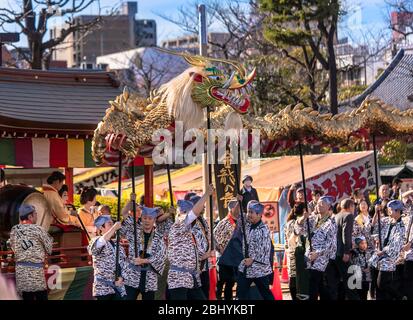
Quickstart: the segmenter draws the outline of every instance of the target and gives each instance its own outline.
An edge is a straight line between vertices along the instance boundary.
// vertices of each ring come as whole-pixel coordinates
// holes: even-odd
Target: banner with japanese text
[[[118,180],[118,173],[116,169],[109,171],[90,178],[88,179],[74,184],[75,189],[75,193],[80,193],[81,190],[86,187],[93,187],[97,189],[102,187],[108,184]]]
[[[214,168],[216,186],[217,200],[218,210],[220,219],[223,219],[228,213],[228,202],[237,195],[238,190],[236,190],[236,177],[235,170],[238,170],[238,177],[240,177],[240,168],[239,164],[234,164],[230,150],[228,147],[222,161],[216,161]],[[218,152],[216,152],[216,159],[218,159]]]
[[[317,176],[307,179],[306,182],[309,194],[313,189],[320,189],[324,191],[324,195],[328,195],[334,197],[336,202],[351,196],[353,190],[359,189],[363,192],[366,190],[372,191],[375,187],[374,160],[373,153],[372,153],[365,157],[341,167],[335,168]],[[379,185],[381,183],[379,175]]]

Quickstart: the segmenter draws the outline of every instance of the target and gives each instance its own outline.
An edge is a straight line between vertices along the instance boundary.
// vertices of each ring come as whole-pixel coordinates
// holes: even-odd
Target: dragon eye
[[[209,79],[217,80],[221,80],[221,77],[217,75],[211,75],[207,77],[211,78]]]

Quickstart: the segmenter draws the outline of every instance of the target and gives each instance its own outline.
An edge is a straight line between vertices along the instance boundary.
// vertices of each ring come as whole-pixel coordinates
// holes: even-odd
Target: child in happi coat
[[[93,296],[98,300],[122,300],[126,295],[125,287],[123,281],[128,270],[125,252],[122,247],[119,247],[119,265],[116,264],[116,243],[112,239],[117,231],[121,229],[121,223],[119,222],[114,223],[109,215],[103,215],[96,218],[94,223],[97,229],[98,236],[92,239],[89,245],[88,249],[92,257],[94,273],[93,292]],[[117,273],[115,268],[119,268]]]
[[[371,256],[371,253],[368,249],[368,245],[367,241],[365,237],[361,235],[355,238],[355,248],[351,252],[351,265],[356,267],[354,271],[356,275],[355,289],[361,300],[367,300],[367,297],[370,286],[371,280],[371,276],[370,267],[368,262]]]

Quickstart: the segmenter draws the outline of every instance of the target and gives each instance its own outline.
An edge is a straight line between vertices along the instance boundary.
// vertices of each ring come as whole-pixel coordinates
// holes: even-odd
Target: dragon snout
[[[107,135],[105,139],[106,141],[106,150],[110,152],[120,150],[126,138],[126,135],[122,133],[111,133]]]
[[[133,160],[137,155],[137,151],[132,140],[128,138],[126,134],[122,133],[108,133],[105,138],[106,145],[104,153],[104,163],[111,164],[119,162],[119,152],[123,153],[122,154],[122,162],[129,162]]]

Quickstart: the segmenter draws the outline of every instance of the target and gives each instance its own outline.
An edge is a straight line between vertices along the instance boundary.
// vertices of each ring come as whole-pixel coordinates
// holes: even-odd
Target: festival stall
[[[91,142],[97,122],[104,114],[110,100],[120,93],[119,86],[110,73],[78,70],[47,71],[0,68],[0,166],[15,170],[54,169],[64,169],[69,190],[69,196],[73,201],[74,181],[74,168],[96,168],[91,155]],[[65,285],[70,288],[79,286],[78,279],[85,279],[84,272],[90,269],[90,258],[75,233],[80,231],[67,229],[67,237],[55,244],[50,265],[60,268]],[[15,223],[19,221],[16,212],[7,212],[17,208],[25,199],[16,194],[16,200],[8,199],[12,207],[2,206],[0,214],[0,234],[5,235],[12,219]],[[0,250],[1,272],[13,273],[12,252]],[[152,164],[137,156],[133,164],[145,167],[144,171],[147,178],[147,185],[151,186]],[[35,205],[45,205],[36,190],[28,188],[24,190],[37,201]],[[62,295],[62,290],[57,289],[52,295]],[[151,202],[150,192],[147,192],[148,197],[147,201]],[[5,248],[3,235],[1,250]],[[73,295],[69,289],[64,295]],[[82,265],[89,269],[79,269]]]
[[[91,140],[97,123],[103,116],[110,100],[114,99],[119,93],[119,83],[114,79],[112,74],[107,72],[75,70],[49,71],[0,68],[0,165],[21,168],[64,168],[69,188],[69,197],[73,197],[73,168],[92,168],[96,166],[91,153]],[[137,158],[133,164],[140,167],[145,164],[143,158]],[[147,161],[146,176],[151,177],[152,165]],[[152,201],[149,197],[149,191],[147,201]],[[149,181],[148,186],[152,185]]]

